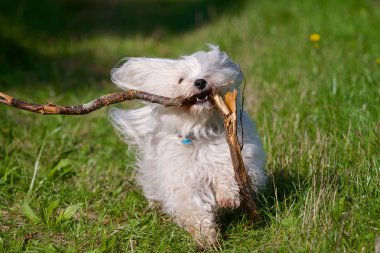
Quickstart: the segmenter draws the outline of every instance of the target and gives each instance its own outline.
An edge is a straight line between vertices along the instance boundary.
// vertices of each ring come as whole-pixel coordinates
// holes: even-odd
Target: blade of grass
[[[41,222],[41,220],[31,208],[29,204],[29,203],[28,199],[24,199],[24,201],[22,203],[21,209],[24,215],[31,221],[35,224],[37,224]]]
[[[43,150],[45,145],[45,140],[42,145],[36,160],[35,162],[33,175],[32,180],[30,184],[30,186],[26,197],[29,198],[31,194],[34,184],[36,176],[37,176],[37,172],[39,168],[40,161],[42,153]]]

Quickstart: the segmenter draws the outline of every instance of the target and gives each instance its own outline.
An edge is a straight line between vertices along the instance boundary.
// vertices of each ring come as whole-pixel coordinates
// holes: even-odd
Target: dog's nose
[[[198,79],[194,82],[194,86],[198,89],[201,90],[205,88],[207,84],[207,81],[204,79]]]

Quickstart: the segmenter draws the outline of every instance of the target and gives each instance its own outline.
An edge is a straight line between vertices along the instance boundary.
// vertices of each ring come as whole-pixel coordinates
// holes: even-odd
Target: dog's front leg
[[[216,202],[219,207],[224,208],[234,209],[239,207],[241,202],[239,192],[239,188],[236,181],[233,169],[232,163],[230,164],[226,164],[222,165],[222,167],[218,169],[214,177],[212,186],[214,191],[215,195]]]
[[[196,242],[201,248],[218,248],[218,242],[219,232],[218,227],[215,221],[215,215],[212,200],[205,196],[199,190],[186,187],[181,187],[172,192],[171,200],[165,203],[166,209],[174,218],[179,225],[183,227],[189,232]]]

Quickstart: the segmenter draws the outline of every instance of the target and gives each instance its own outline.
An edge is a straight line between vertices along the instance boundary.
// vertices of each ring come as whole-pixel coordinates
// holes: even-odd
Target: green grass
[[[157,8],[158,1],[146,1],[146,8],[134,1],[124,5],[116,1],[112,6],[103,1],[64,1],[3,1],[0,6],[0,90],[31,102],[51,102],[59,104],[77,104],[116,90],[109,80],[109,70],[124,56],[176,57],[204,48],[207,42],[217,43],[243,68],[247,82],[245,107],[257,122],[268,156],[267,170],[271,181],[268,191],[260,199],[260,209],[264,222],[252,227],[245,225],[243,217],[237,217],[223,226],[222,252],[373,252],[376,238],[380,235],[380,34],[380,4],[376,1],[248,1],[233,5],[226,1],[213,1],[211,8],[203,1],[186,1],[186,9],[177,1],[163,0],[172,11],[163,15]],[[119,139],[108,122],[105,109],[80,117],[38,115],[0,106],[0,252],[191,252],[195,250],[191,238],[165,215],[154,209],[150,209],[134,179],[133,156]],[[311,32],[322,35],[318,45],[308,40]],[[138,103],[126,103],[117,107],[138,106]],[[111,20],[101,16],[104,10]],[[34,184],[30,190],[34,172],[36,172]]]

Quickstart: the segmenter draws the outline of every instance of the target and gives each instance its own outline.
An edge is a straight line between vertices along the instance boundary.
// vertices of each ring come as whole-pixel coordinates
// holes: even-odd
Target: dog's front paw
[[[215,224],[210,226],[206,225],[201,225],[201,227],[199,228],[193,228],[195,227],[188,228],[189,233],[191,234],[197,245],[197,249],[201,251],[209,249],[213,249],[215,250],[220,248],[219,240],[220,234],[218,229]]]
[[[217,192],[216,193],[216,201],[218,206],[222,208],[235,209],[239,207],[241,202],[239,193],[234,192],[230,191],[219,191]]]

